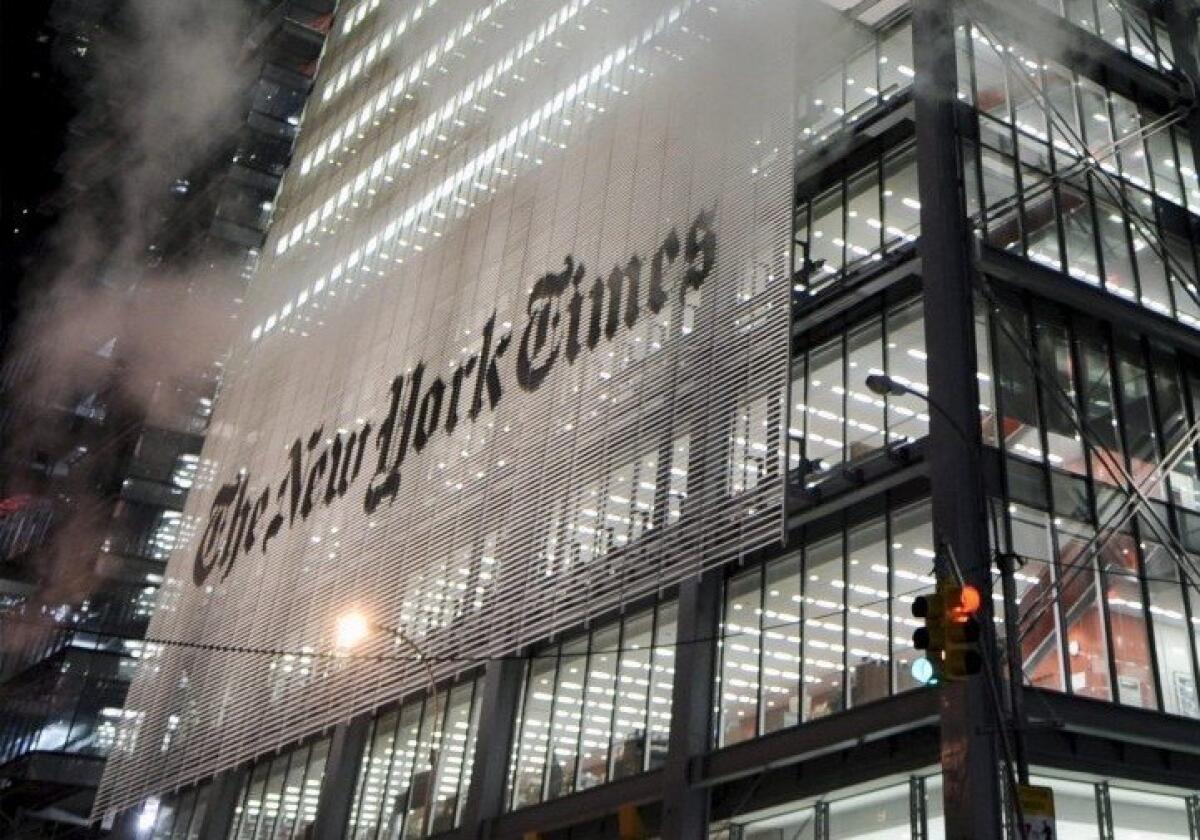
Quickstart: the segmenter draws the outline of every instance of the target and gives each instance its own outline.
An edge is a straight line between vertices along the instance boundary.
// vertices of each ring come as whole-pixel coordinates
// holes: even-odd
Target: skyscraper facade
[[[49,286],[47,307],[5,337],[0,375],[0,757],[0,834],[25,837],[95,837],[88,821],[105,760],[115,742],[125,700],[169,553],[183,537],[183,503],[197,473],[199,454],[221,373],[221,347],[197,336],[238,315],[237,301],[259,254],[333,7],[316,0],[278,4],[231,3],[220,33],[188,34],[238,58],[227,85],[200,85],[215,101],[195,105],[221,114],[182,150],[145,130],[156,114],[151,77],[171,75],[148,56],[162,44],[145,33],[148,4],[59,0],[47,6],[37,40],[54,59],[46,64],[75,112],[61,165],[62,188],[36,209],[49,232],[27,251],[28,262],[43,269],[26,277],[26,304]],[[169,331],[162,323],[185,321],[175,310],[201,298],[210,308],[191,334]],[[82,223],[96,219],[105,223],[101,235]],[[143,356],[147,343],[161,365]]]
[[[173,553],[94,814],[132,835],[167,837],[703,837],[991,838],[1027,814],[1029,784],[1052,788],[1060,836],[1200,837],[1197,673],[1200,290],[1196,282],[1196,13],[1187,0],[775,2],[771,0],[356,2],[339,7],[212,422],[183,521],[188,540]],[[980,592],[979,668],[914,649],[917,599],[956,584]]]

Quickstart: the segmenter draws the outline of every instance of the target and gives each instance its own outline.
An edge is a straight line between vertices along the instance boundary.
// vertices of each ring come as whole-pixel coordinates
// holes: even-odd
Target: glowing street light
[[[369,621],[363,613],[357,610],[351,610],[338,616],[335,624],[334,639],[335,646],[339,649],[345,651],[351,650],[361,644],[370,635],[371,629]]]
[[[428,700],[432,704],[435,732],[429,743],[429,776],[425,786],[425,811],[422,819],[427,831],[432,819],[435,781],[439,773],[439,739],[445,735],[440,731],[442,716],[441,701],[431,663],[422,650],[404,631],[372,622],[362,611],[352,608],[336,617],[334,628],[334,644],[339,651],[348,652],[361,644],[375,631],[386,633],[412,651],[417,659],[424,667],[427,682]]]

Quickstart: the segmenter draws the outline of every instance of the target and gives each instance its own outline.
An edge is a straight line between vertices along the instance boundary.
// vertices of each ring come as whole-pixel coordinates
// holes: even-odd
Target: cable
[[[562,658],[560,653],[518,655],[476,656],[434,655],[405,657],[386,654],[368,654],[323,650],[296,650],[208,643],[145,637],[101,629],[86,629],[67,624],[14,617],[0,613],[0,622],[9,621],[13,623],[43,626],[151,645],[199,650],[211,652],[284,657],[289,656],[322,659],[379,662],[419,662],[483,664],[494,661],[519,661]],[[844,616],[845,608],[840,608],[821,614],[807,615],[792,621],[781,622],[756,628],[685,639],[677,639],[673,642],[634,647],[619,647],[586,651],[568,658],[645,652],[694,644],[703,644],[746,636],[761,636],[771,631],[800,626],[808,622]],[[856,604],[854,608],[877,606],[927,591],[927,586]]]

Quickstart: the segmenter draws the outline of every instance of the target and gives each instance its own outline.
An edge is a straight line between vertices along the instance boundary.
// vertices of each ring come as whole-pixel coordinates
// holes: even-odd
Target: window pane
[[[1130,255],[1129,244],[1124,216],[1122,212],[1112,204],[1097,201],[1097,212],[1099,223],[1099,240],[1101,256],[1103,260],[1105,287],[1108,291],[1128,299],[1135,299],[1133,262]]]
[[[829,840],[853,840],[866,837],[902,837],[911,835],[910,818],[909,789],[908,784],[899,784],[884,789],[832,802],[829,809]]]
[[[1143,539],[1141,547],[1149,597],[1149,609],[1153,625],[1156,659],[1162,694],[1163,710],[1169,713],[1200,718],[1200,711],[1185,607],[1182,594],[1178,568],[1165,547],[1153,540]]]
[[[1077,429],[1077,395],[1072,374],[1074,368],[1067,331],[1064,325],[1049,322],[1048,313],[1040,313],[1038,331],[1038,348],[1042,370],[1050,379],[1051,386],[1044,389],[1043,400],[1046,418],[1047,457],[1051,466],[1086,477],[1087,469],[1081,437]]]
[[[838,187],[824,194],[813,201],[811,216],[811,228],[810,257],[814,265],[813,273],[809,283],[814,290],[824,285],[842,270],[844,263],[843,249],[845,232],[843,225],[843,212],[842,189]]]
[[[847,657],[850,685],[850,704],[854,706],[887,696],[890,690],[888,560],[885,520],[881,517],[847,529],[848,586],[847,591]]]
[[[1009,122],[1008,95],[1005,67],[998,48],[991,43],[980,31],[972,27],[973,45],[975,61],[975,102],[980,111],[1004,122]]]
[[[552,653],[550,648],[531,661],[526,684],[522,718],[516,756],[516,764],[512,787],[513,807],[517,808],[542,801],[542,786],[549,740],[549,728],[556,669],[556,659],[545,654]]]
[[[917,595],[929,593],[937,583],[933,573],[934,550],[930,509],[926,502],[897,511],[892,515],[891,530],[891,546],[893,610],[892,653],[896,691],[902,691],[919,687],[911,672],[913,660],[917,657],[912,644],[912,633],[924,623],[911,615],[911,605]]]
[[[617,705],[612,741],[612,778],[620,778],[642,772],[645,768],[648,694],[653,637],[653,610],[626,619],[618,672]]]
[[[662,765],[666,757],[670,729],[675,657],[675,645],[677,634],[677,604],[671,603],[659,606],[655,638],[649,724],[650,738],[650,751],[649,766],[652,770]]]
[[[874,107],[878,93],[876,76],[878,61],[876,55],[876,47],[873,43],[870,47],[851,58],[847,65],[845,110],[848,124],[855,122],[859,116]]]
[[[383,790],[379,837],[398,837],[403,825],[418,752],[422,707],[421,701],[407,703],[401,710],[394,740],[389,739],[391,757]]]
[[[1101,561],[1105,576],[1109,629],[1116,671],[1118,703],[1153,709],[1158,707],[1154,682],[1143,598],[1138,577],[1138,551],[1132,536],[1127,533],[1118,533],[1103,546]]]
[[[304,779],[307,767],[308,751],[305,750],[294,758],[289,768],[283,789],[281,811],[272,837],[285,838],[291,837],[301,819],[301,811]]]
[[[593,652],[589,655],[584,716],[583,752],[579,779],[580,790],[607,782],[610,745],[610,739],[616,749],[620,740],[613,737],[613,716],[617,677],[618,651],[621,646],[620,624],[597,630],[593,638]]]
[[[772,562],[766,567],[762,643],[763,652],[762,679],[762,729],[764,733],[796,725],[800,722],[801,648],[801,625],[800,620],[801,598],[801,555],[797,553]]]
[[[759,653],[759,627],[761,595],[761,571],[755,569],[730,578],[726,586],[725,616],[722,628],[722,669],[720,679],[721,703],[721,746],[735,743],[755,737],[758,699]]]
[[[586,672],[588,639],[585,637],[563,645],[554,693],[554,706],[551,731],[551,751],[547,785],[547,798],[554,798],[574,791],[578,766],[578,756],[583,697],[583,685]]]
[[[1187,840],[1194,835],[1189,830],[1186,802],[1182,796],[1173,796],[1109,787],[1114,837],[1149,838],[1156,840]]]
[[[853,461],[868,455],[884,446],[884,400],[866,388],[866,378],[873,373],[882,373],[884,369],[882,325],[880,318],[874,318],[866,323],[850,330],[847,339],[847,347],[846,430],[847,459]]]
[[[1063,519],[1059,532],[1060,553],[1059,557],[1063,578],[1060,606],[1065,622],[1072,692],[1103,700],[1111,700],[1111,692],[1106,632],[1099,595],[1100,586],[1093,557],[1085,550],[1093,532],[1086,524]]]
[[[1010,505],[1009,512],[1011,532],[1011,550],[1026,562],[1014,575],[1018,608],[1018,625],[1024,670],[1029,684],[1038,687],[1064,691],[1058,612],[1052,606],[1056,592],[1054,582],[1056,571],[1052,563],[1053,549],[1048,514],[1019,505]]]
[[[805,688],[803,710],[805,720],[812,720],[843,709],[844,631],[843,607],[844,579],[841,534],[816,543],[807,549],[805,554],[804,609],[804,652]]]
[[[899,152],[892,152],[885,157],[883,173],[884,241],[889,250],[915,241],[920,229],[920,209],[915,151],[909,148]]]
[[[906,22],[889,33],[882,42],[880,52],[880,91],[885,101],[900,90],[911,85],[914,74],[912,66],[912,41],[911,24]]]
[[[808,378],[806,384],[806,401],[805,458],[809,461],[809,471],[820,471],[841,463],[843,456],[843,400],[842,343],[840,338],[821,345],[810,353],[808,359]]]
[[[873,258],[878,259],[882,244],[882,228],[879,181],[880,175],[875,166],[871,166],[864,172],[850,179],[847,192],[848,200],[846,231],[846,268],[857,267]]]
[[[459,806],[459,798],[465,790],[465,784],[461,777],[467,747],[472,708],[473,682],[454,687],[450,694],[441,733],[433,800],[433,808],[429,832],[434,833],[450,830],[454,825]]]
[[[887,374],[897,382],[912,389],[918,394],[927,394],[923,308],[922,302],[918,300],[889,311],[887,315]],[[927,413],[928,406],[921,397],[908,393],[897,396],[886,397],[888,437],[889,443],[918,440],[928,434],[929,417]]]

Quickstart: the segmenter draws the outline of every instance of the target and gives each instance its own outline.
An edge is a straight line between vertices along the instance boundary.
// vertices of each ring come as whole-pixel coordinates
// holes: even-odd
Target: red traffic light
[[[951,621],[959,623],[965,622],[979,612],[982,606],[982,596],[980,590],[972,585],[965,585],[958,589],[957,598],[957,603],[951,605],[948,611]]]

